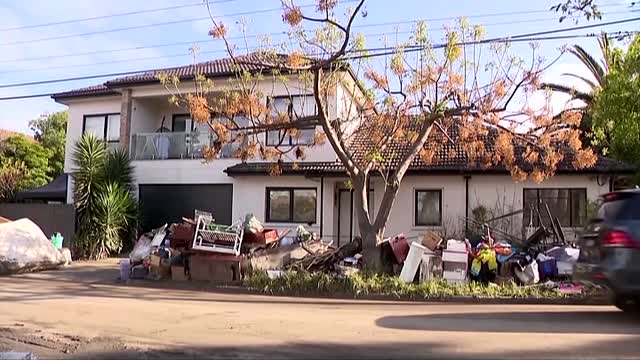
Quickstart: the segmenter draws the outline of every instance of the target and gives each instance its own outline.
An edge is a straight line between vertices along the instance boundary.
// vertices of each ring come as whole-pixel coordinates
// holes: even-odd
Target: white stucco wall
[[[587,199],[593,201],[597,200],[599,196],[609,192],[609,182],[607,177],[591,175],[571,175],[559,174],[539,184],[531,181],[519,182],[513,182],[509,176],[490,175],[480,176],[473,176],[469,181],[469,211],[482,204],[489,209],[496,207],[503,209],[504,213],[523,208],[523,189],[528,188],[585,188],[587,193]],[[563,230],[568,240],[573,240],[577,229],[565,228]],[[513,226],[519,228],[522,226],[522,216],[515,216]],[[526,214],[526,220],[530,214]],[[553,208],[549,209],[553,212]]]
[[[449,232],[464,230],[464,224],[459,217],[464,216],[465,198],[465,184],[463,176],[444,176],[434,175],[432,176],[406,176],[402,183],[391,212],[385,233],[386,237],[403,232],[408,238],[424,234],[428,229],[441,230],[441,227],[416,226],[415,221],[414,206],[415,198],[415,190],[442,190],[442,213],[443,224]],[[382,181],[378,179],[374,183],[376,208],[380,205],[384,192]]]
[[[132,129],[130,133],[153,132],[160,127],[161,119],[165,116],[165,122],[164,126],[170,129],[173,115],[187,113],[186,109],[177,107],[169,103],[167,90],[160,85],[147,85],[134,88],[132,94],[134,99],[133,106]],[[266,77],[264,81],[260,82],[257,90],[269,96],[306,95],[312,95],[312,89],[308,88],[295,77],[290,77],[286,83],[279,81],[274,82],[272,78]],[[328,141],[327,142],[307,148],[304,161],[336,161],[336,156]],[[327,110],[330,117],[334,118],[337,113],[338,101],[337,94],[328,98]],[[221,90],[232,87],[228,80],[213,80],[214,87]],[[286,161],[296,161],[294,152],[285,155]],[[186,83],[180,85],[186,90],[193,90],[193,85]],[[265,141],[265,135],[259,135],[259,141]],[[280,148],[286,151],[286,146]]]
[[[248,176],[233,178],[233,220],[243,219],[246,214],[253,213],[256,217],[262,221],[266,221],[266,189],[269,187],[311,187],[316,189],[317,198],[316,221],[309,229],[320,234],[321,211],[319,207],[324,206],[322,213],[323,233],[328,234],[332,233],[332,223],[334,207],[332,206],[334,199],[333,185],[325,179],[324,190],[324,197],[321,199],[321,184],[320,179],[311,179],[298,176],[279,176],[275,177],[267,176]],[[300,223],[269,223],[265,222],[265,227],[271,228],[275,228],[280,230],[289,229],[295,234],[295,230]],[[301,224],[308,228],[307,224]]]
[[[69,115],[67,127],[67,138],[65,150],[65,157],[64,172],[70,172],[73,168],[73,163],[72,159],[73,149],[78,139],[82,136],[83,124],[83,117],[86,115],[110,113],[120,113],[121,109],[121,100],[120,96],[108,97],[97,97],[74,100],[69,102]]]
[[[409,237],[421,235],[428,229],[442,230],[442,227],[427,227],[415,225],[415,190],[442,189],[442,199],[443,223],[447,233],[456,233],[463,234],[465,211],[465,180],[463,176],[433,176],[407,176],[403,181],[390,215],[385,234],[389,236],[402,232]],[[518,183],[513,181],[509,175],[473,175],[469,180],[469,217],[475,207],[482,205],[490,209],[497,207],[504,209],[504,213],[523,208],[523,188],[586,188],[588,200],[595,200],[601,195],[609,192],[608,178],[588,175],[557,175],[539,184],[529,181]],[[375,207],[379,206],[383,195],[382,182],[378,179],[373,182],[375,193]],[[514,226],[520,228],[522,215],[513,217],[515,222]],[[564,229],[568,238],[572,238],[574,234],[574,229]]]

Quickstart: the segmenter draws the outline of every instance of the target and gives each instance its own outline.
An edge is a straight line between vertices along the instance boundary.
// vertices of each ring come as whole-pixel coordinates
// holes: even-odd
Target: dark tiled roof
[[[457,131],[446,131],[453,142],[449,141],[441,131],[434,129],[426,143],[440,143],[433,161],[429,164],[425,163],[419,156],[415,157],[408,171],[409,174],[432,173],[448,174],[459,173],[507,173],[507,169],[502,165],[485,168],[479,163],[470,161],[464,150],[460,141],[456,141]],[[570,153],[566,153],[564,158],[558,165],[556,173],[575,174],[629,174],[634,172],[635,168],[623,162],[603,157],[599,157],[595,165],[590,168],[576,169],[572,164],[574,158]],[[312,175],[316,174],[339,175],[344,175],[345,171],[340,162],[301,162],[295,166],[291,163],[286,163],[282,165],[283,174],[298,175]],[[356,161],[362,161],[373,148],[372,136],[366,131],[359,131],[349,145]],[[272,163],[259,162],[238,164],[227,169],[228,175],[237,175],[262,174],[269,173]],[[409,144],[394,142],[380,155],[389,161],[386,167],[395,168],[400,160],[392,154],[404,154]],[[486,148],[489,152],[493,152],[496,133],[490,132],[483,140]],[[523,147],[516,147],[516,158],[523,170],[528,167],[522,159]]]
[[[437,151],[432,162],[427,164],[418,155],[414,158],[410,166],[409,171],[477,172],[507,172],[506,167],[502,165],[493,165],[488,168],[482,166],[479,161],[470,160],[463,147],[463,143],[459,140],[458,127],[454,125],[446,129],[447,136],[440,130],[434,127],[426,143],[427,148],[432,144],[439,144],[433,148]],[[572,165],[575,158],[571,152],[567,151],[562,161],[557,165],[556,173],[631,173],[635,171],[633,167],[623,162],[599,156],[595,164],[591,168],[577,169]],[[371,152],[374,147],[370,133],[365,130],[357,133],[353,140],[351,147],[355,158],[361,161]],[[394,142],[389,145],[381,156],[388,161],[387,167],[395,168],[401,159],[393,154],[405,154],[409,147],[409,143]],[[498,135],[497,130],[491,130],[482,140],[486,151],[490,154],[494,152],[496,139]],[[532,168],[522,159],[526,149],[522,146],[515,145],[516,161],[519,167],[526,170]]]
[[[158,75],[163,74],[170,76],[176,76],[182,79],[193,79],[197,74],[201,74],[209,78],[218,77],[225,77],[236,74],[240,71],[247,71],[252,73],[261,72],[267,72],[286,64],[288,58],[287,55],[275,54],[269,54],[251,53],[249,54],[236,57],[238,63],[237,66],[231,58],[222,58],[190,65],[163,69],[151,70],[143,73],[119,78],[106,82],[105,85],[109,86],[116,86],[154,82],[158,82]]]
[[[287,162],[282,164],[282,175],[305,175],[310,176],[316,174],[321,174],[325,175],[329,174],[344,175],[345,170],[341,163],[337,162],[300,162],[294,165],[294,163]],[[229,176],[238,175],[260,175],[269,174],[272,168],[273,164],[272,162],[250,162],[237,164],[226,169],[225,171]]]
[[[57,93],[51,96],[54,99],[59,99],[75,97],[92,96],[117,95],[119,93],[111,89],[106,86],[101,84],[72,90],[64,92]]]
[[[52,98],[57,99],[74,97],[108,95],[119,94],[111,88],[129,85],[151,83],[159,83],[158,75],[163,74],[170,76],[177,76],[182,80],[193,79],[196,74],[201,74],[209,78],[222,77],[227,77],[238,73],[238,71],[248,71],[252,73],[261,72],[267,73],[287,63],[288,56],[281,54],[270,54],[254,52],[236,57],[238,63],[237,67],[231,58],[223,58],[199,63],[176,67],[150,70],[137,74],[116,78],[103,84],[63,92],[52,95]]]

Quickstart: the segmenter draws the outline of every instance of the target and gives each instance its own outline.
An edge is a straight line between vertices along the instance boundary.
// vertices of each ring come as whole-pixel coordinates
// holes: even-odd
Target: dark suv
[[[640,311],[640,189],[633,189],[608,193],[602,197],[602,201],[594,218],[590,219],[580,236],[580,253],[578,261],[574,268],[574,280],[579,283],[604,285],[611,290],[615,306],[623,310],[636,312]]]

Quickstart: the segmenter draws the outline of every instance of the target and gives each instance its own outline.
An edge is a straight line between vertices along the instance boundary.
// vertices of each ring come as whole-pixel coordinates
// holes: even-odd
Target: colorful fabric
[[[496,252],[492,248],[485,244],[483,245],[479,244],[477,252],[472,262],[471,270],[471,274],[475,276],[479,276],[483,264],[487,264],[489,270],[493,272],[497,271],[497,263]]]

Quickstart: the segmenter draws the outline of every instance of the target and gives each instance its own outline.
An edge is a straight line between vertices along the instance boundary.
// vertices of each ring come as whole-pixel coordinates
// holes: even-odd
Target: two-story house
[[[193,77],[200,72],[223,90],[235,74],[231,59],[219,59],[193,65],[156,70],[114,79],[100,85],[55,94],[52,99],[69,107],[65,172],[73,172],[72,154],[75,143],[83,133],[93,133],[110,144],[128,149],[133,160],[137,190],[146,229],[193,216],[194,209],[211,211],[219,223],[232,224],[252,212],[269,227],[294,229],[299,224],[308,225],[322,236],[342,243],[357,234],[352,195],[346,184],[348,180],[329,143],[312,147],[299,166],[284,163],[282,176],[270,176],[271,163],[258,161],[242,162],[232,157],[233,149],[231,145],[221,151],[220,158],[206,163],[202,159],[202,148],[213,140],[208,128],[193,122],[187,112],[169,102],[169,93],[157,78],[160,73],[180,76],[183,89],[193,88]],[[588,199],[593,200],[610,189],[613,177],[633,171],[627,165],[601,157],[593,168],[574,171],[567,160],[562,163],[554,177],[541,184],[529,182],[515,183],[504,168],[477,169],[469,167],[463,156],[426,166],[416,159],[402,185],[387,225],[387,235],[403,232],[410,235],[422,234],[426,229],[444,229],[449,233],[461,233],[474,208],[480,205],[497,212],[537,206],[541,200],[549,205],[564,227],[573,228],[580,226],[585,219]],[[293,109],[295,114],[310,114],[316,110],[311,91],[295,74],[288,74],[287,87],[266,75],[259,85],[271,96],[271,106]],[[340,118],[353,109],[361,97],[353,73],[347,70],[328,101],[329,117]],[[374,177],[371,182],[370,202],[373,211],[380,202],[383,191],[382,179]],[[313,129],[302,129],[303,137],[284,139],[293,146],[314,141]],[[272,145],[278,134],[266,133],[260,138],[267,146]],[[529,215],[524,215],[514,224],[514,228],[530,224]],[[68,202],[72,203],[73,180],[69,180]],[[247,65],[245,70],[266,72],[253,65]],[[354,139],[353,144],[366,144],[366,139]]]

